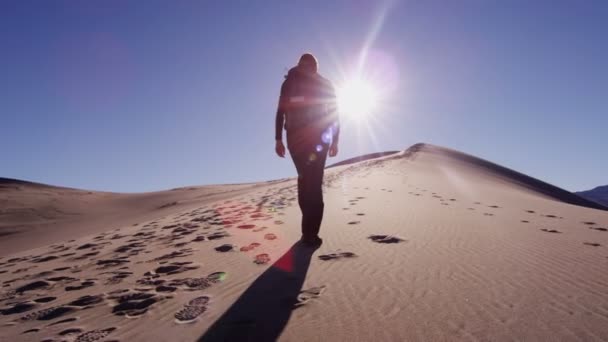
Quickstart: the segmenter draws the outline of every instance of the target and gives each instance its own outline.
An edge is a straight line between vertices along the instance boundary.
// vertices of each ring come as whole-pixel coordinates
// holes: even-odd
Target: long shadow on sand
[[[253,283],[219,319],[200,337],[199,342],[216,341],[276,341],[279,337],[288,322],[297,300],[306,276],[312,255],[317,248],[306,246],[298,242],[291,247],[288,251],[257,279]]]

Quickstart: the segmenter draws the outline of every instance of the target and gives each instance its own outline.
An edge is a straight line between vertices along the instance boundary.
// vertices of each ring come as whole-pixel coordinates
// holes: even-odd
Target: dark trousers
[[[296,168],[298,175],[298,201],[302,214],[302,234],[303,238],[312,238],[317,236],[319,232],[323,216],[324,206],[322,191],[322,187],[324,171],[328,150],[327,144],[321,144],[309,147],[297,146],[288,143],[290,153]]]

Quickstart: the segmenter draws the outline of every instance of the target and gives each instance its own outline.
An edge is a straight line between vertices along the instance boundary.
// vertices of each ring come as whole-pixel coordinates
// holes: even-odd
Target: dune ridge
[[[462,152],[447,148],[423,143],[418,143],[409,148],[405,153],[430,153],[443,156],[462,163],[467,163],[477,168],[483,168],[485,174],[492,174],[500,178],[526,188],[534,192],[540,193],[548,197],[562,202],[585,207],[602,210],[608,210],[608,208],[596,202],[587,199],[553,185],[511,169],[477,157]]]

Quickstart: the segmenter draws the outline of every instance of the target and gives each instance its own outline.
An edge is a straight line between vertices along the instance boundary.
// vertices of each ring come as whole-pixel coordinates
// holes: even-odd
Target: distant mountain
[[[608,206],[608,184],[603,186],[599,186],[593,189],[585,191],[577,192],[575,193],[578,195],[589,200],[599,203],[605,206]]]

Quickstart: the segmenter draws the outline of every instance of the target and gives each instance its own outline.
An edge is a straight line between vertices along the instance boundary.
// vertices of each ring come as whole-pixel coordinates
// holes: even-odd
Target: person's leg
[[[305,152],[297,150],[291,146],[289,149],[290,153],[298,174],[297,186],[298,196],[298,203],[301,210],[302,216],[301,223],[302,235],[304,236],[305,229],[309,224],[310,215],[308,211],[309,206],[307,204],[308,199],[307,192],[308,187],[307,180],[308,180],[307,173],[307,167],[308,158]]]
[[[327,154],[328,151],[327,146],[323,145],[321,151],[315,151],[315,159],[309,164],[309,168],[307,173],[308,177],[308,187],[309,191],[307,194],[308,215],[310,219],[307,228],[307,235],[314,238],[318,236],[323,217],[324,209],[324,205],[322,189],[324,171]]]
[[[299,204],[302,211],[302,235],[304,240],[314,241],[318,239],[318,235],[323,215],[324,207],[322,192],[322,186],[324,169],[327,152],[327,146],[322,146],[321,150],[317,151],[315,147],[295,156],[294,163],[298,164],[297,169],[299,170],[298,187],[298,194]]]
[[[316,145],[298,138],[299,136],[294,134],[288,135],[288,148],[298,173],[298,201],[302,214],[302,234],[303,240],[312,242],[317,241],[324,209],[322,190],[323,175],[328,149],[327,144]]]

